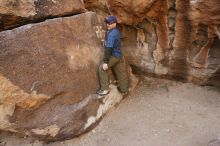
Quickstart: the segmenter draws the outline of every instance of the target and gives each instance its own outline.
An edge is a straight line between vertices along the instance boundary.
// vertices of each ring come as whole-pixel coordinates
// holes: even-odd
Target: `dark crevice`
[[[2,31],[11,30],[15,28],[17,28],[25,25],[32,24],[40,23],[48,20],[59,18],[69,17],[74,16],[79,14],[83,14],[81,13],[66,13],[68,14],[53,16],[49,16],[40,18],[36,18],[36,17],[40,17],[41,16],[36,16],[32,18],[28,18],[20,17],[16,16],[16,17],[13,15],[9,15],[1,16],[0,19],[1,17],[0,28],[0,32]],[[16,24],[11,23],[10,25],[10,20],[16,20]]]
[[[182,34],[181,38],[181,42],[180,39],[175,37],[176,44],[174,45],[177,46],[173,48],[173,55],[174,57],[170,60],[169,61],[169,66],[170,66],[168,75],[174,76],[174,78],[179,78],[185,80],[184,77],[185,79],[188,75],[188,70],[189,72],[187,61],[187,55],[188,49],[190,46],[191,42],[190,37],[191,39],[191,33],[192,27],[190,22],[188,18],[188,12],[190,5],[190,4],[189,0],[183,0],[185,1],[180,0],[176,0],[176,8],[178,12],[176,16],[180,21],[177,23],[179,23],[177,28],[177,26],[175,26],[176,30],[175,34],[176,33]]]
[[[169,4],[168,15],[168,23],[169,33],[169,37],[170,41],[169,44],[171,51],[173,48],[173,43],[175,39],[175,35],[177,34],[175,34],[176,20],[177,13],[176,6],[176,0],[169,0]]]

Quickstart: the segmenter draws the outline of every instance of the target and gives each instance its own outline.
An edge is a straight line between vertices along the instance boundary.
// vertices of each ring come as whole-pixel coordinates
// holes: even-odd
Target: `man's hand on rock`
[[[104,63],[103,66],[103,70],[108,70],[108,64]]]

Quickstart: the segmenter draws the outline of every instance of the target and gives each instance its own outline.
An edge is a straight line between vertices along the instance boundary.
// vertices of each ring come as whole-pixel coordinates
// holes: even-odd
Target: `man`
[[[119,49],[121,48],[120,35],[119,31],[116,27],[117,20],[115,16],[108,16],[105,20],[105,22],[107,26],[108,31],[107,32],[105,40],[104,53],[103,63],[100,65],[99,70],[99,75],[100,85],[101,87],[99,91],[97,91],[97,94],[101,96],[107,95],[110,92],[109,87],[109,79],[107,71],[112,68],[116,76],[116,78],[119,82],[119,89],[121,93],[126,94],[128,93],[128,78],[125,63],[123,59],[121,50]]]

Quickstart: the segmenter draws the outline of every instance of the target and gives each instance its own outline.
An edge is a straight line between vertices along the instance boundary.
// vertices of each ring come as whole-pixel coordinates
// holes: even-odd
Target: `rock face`
[[[0,5],[0,30],[3,30],[12,28],[29,22],[33,22],[40,21],[50,18],[64,16],[82,13],[83,12],[85,12],[85,9],[83,1],[79,0],[67,0],[69,1],[61,0],[1,0]]]
[[[98,32],[96,28],[100,28],[100,24],[97,20],[96,14],[91,12],[66,18],[59,18],[47,21],[37,24],[31,24],[11,30],[5,31],[0,33],[0,99],[0,129],[29,135],[33,135],[47,141],[60,140],[80,135],[85,132],[98,122],[103,114],[122,99],[122,95],[118,93],[116,86],[111,86],[112,92],[106,97],[100,99],[94,94],[99,87],[97,76],[97,69],[102,57],[102,46],[100,41],[97,36]]]
[[[219,67],[220,57],[220,27],[220,1],[218,0],[209,1],[203,0],[198,1],[194,0],[139,0],[135,1],[113,0],[101,0],[97,1],[85,0],[85,5],[87,9],[94,11],[100,15],[103,19],[103,15],[116,15],[120,24],[120,28],[122,33],[123,49],[129,62],[133,67],[137,73],[139,73],[156,76],[194,82],[201,84],[220,84],[220,71]]]

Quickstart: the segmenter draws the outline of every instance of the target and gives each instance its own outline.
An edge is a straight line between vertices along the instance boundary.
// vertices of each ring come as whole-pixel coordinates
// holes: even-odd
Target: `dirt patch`
[[[139,86],[135,92],[124,100],[115,108],[111,110],[94,130],[78,138],[61,142],[57,142],[48,144],[45,144],[32,138],[26,138],[20,137],[6,133],[0,133],[0,145],[11,146],[145,146],[207,146],[210,140],[216,139],[220,138],[220,93],[218,88],[203,86],[203,87],[188,83],[173,82],[173,81],[146,78]]]

